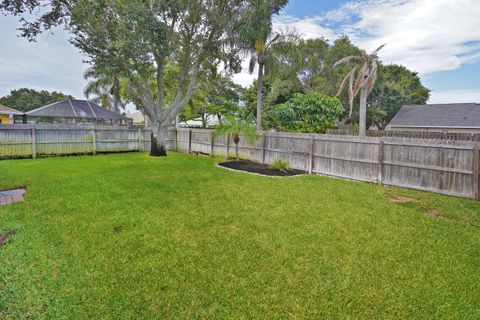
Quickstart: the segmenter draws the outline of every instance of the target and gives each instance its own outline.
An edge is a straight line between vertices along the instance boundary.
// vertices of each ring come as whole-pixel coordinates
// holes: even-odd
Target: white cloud
[[[437,91],[433,91],[429,100],[428,103],[432,104],[447,103],[469,103],[473,102],[480,103],[480,89],[476,90],[457,90]]]
[[[319,23],[321,19],[317,17],[299,19],[295,17],[286,15],[276,17],[273,21],[273,30],[280,30],[288,28],[295,28],[301,35],[305,39],[320,38],[324,37],[331,40],[334,36],[333,30],[327,27],[320,25]]]
[[[51,91],[61,91],[79,98],[83,97],[83,88],[85,84],[82,75],[87,65],[82,63],[82,58],[77,49],[68,43],[66,31],[58,30],[52,35],[47,33],[40,36],[37,42],[29,42],[25,39],[17,36],[19,32],[15,29],[19,24],[15,17],[2,17],[0,21],[0,28],[2,32],[2,46],[0,46],[0,96],[8,94],[10,90],[25,87],[33,88],[38,90],[43,89]]]
[[[334,10],[314,19],[321,24],[337,24],[335,30],[337,35],[343,33],[349,35],[354,43],[369,52],[382,44],[388,44],[380,53],[380,58],[387,63],[398,63],[422,74],[427,74],[442,71],[457,69],[463,64],[480,60],[480,0],[367,0],[365,1],[351,1]],[[305,21],[312,21],[312,18],[306,18]]]

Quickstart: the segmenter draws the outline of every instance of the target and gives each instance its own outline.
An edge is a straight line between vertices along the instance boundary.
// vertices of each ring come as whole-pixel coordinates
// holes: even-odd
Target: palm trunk
[[[160,127],[162,126],[154,127],[152,125],[151,144],[150,156],[167,156],[167,146],[166,141],[168,133],[168,127]]]
[[[239,159],[239,154],[238,147],[238,143],[235,143],[235,155],[237,162]]]
[[[263,81],[263,73],[264,65],[260,63],[259,66],[258,70],[257,87],[257,131],[262,131],[262,101]]]
[[[366,136],[366,111],[367,105],[368,89],[366,85],[363,85],[360,91],[360,99],[359,120],[359,136],[363,137]]]
[[[113,99],[113,108],[115,112],[120,113],[120,111],[118,106],[119,100],[117,96],[114,96]]]

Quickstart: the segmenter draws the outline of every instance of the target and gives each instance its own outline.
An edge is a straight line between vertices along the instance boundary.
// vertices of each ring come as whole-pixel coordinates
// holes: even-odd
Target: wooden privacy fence
[[[149,150],[150,146],[150,131],[140,128],[115,127],[84,125],[67,125],[37,124],[33,125],[23,124],[14,124],[12,125],[0,125],[0,158],[33,157],[42,156],[76,154],[93,154],[105,152],[116,152]]]
[[[307,171],[306,172],[403,187],[470,198],[479,199],[479,153],[477,143],[465,141],[449,141],[395,137],[364,137],[312,134],[264,132],[259,137],[255,145],[250,145],[241,139],[239,145],[240,158],[271,164],[276,158],[288,161],[291,168]],[[179,128],[171,131],[170,148],[185,152],[198,152],[217,156],[234,157],[234,145],[232,137],[224,136],[213,138],[212,131],[208,130]]]

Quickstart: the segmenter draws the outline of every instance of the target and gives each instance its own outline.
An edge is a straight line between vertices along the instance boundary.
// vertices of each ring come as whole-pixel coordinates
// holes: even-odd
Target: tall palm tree
[[[382,45],[370,54],[364,53],[360,56],[349,56],[337,61],[334,65],[334,67],[354,61],[359,61],[358,65],[354,66],[352,70],[345,76],[340,86],[337,96],[341,94],[348,82],[348,92],[350,108],[349,116],[351,116],[355,97],[360,93],[359,127],[359,136],[366,136],[366,112],[368,95],[372,90],[377,79],[378,59],[378,52],[386,45]]]
[[[251,144],[255,143],[257,139],[257,133],[253,124],[239,119],[232,115],[225,115],[225,121],[215,129],[213,133],[214,137],[225,135],[229,134],[233,136],[233,140],[235,144],[235,156],[237,161],[239,158],[238,149],[238,145],[240,141],[240,136],[243,136],[245,140]]]
[[[258,64],[257,87],[257,131],[262,131],[262,104],[263,76],[269,73],[276,64],[280,63],[278,53],[295,52],[297,48],[297,44],[300,37],[294,29],[286,29],[285,31],[275,32],[271,33],[266,39],[257,39],[250,50],[249,73],[253,73],[256,65]]]

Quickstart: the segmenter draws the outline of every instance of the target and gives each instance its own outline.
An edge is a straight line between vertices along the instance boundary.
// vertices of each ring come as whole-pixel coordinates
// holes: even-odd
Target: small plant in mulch
[[[225,135],[232,135],[235,146],[235,157],[238,162],[239,159],[239,148],[240,136],[244,139],[249,143],[253,145],[257,139],[257,134],[255,126],[250,122],[239,119],[231,115],[227,115],[224,122],[220,126],[216,127],[213,133],[214,138],[218,136]]]
[[[268,168],[272,170],[277,170],[285,173],[289,172],[293,171],[292,170],[289,165],[289,162],[279,159],[275,159],[269,166],[268,164]]]
[[[12,238],[16,233],[16,231],[14,230],[8,230],[0,234],[0,247],[4,246],[10,238]]]

